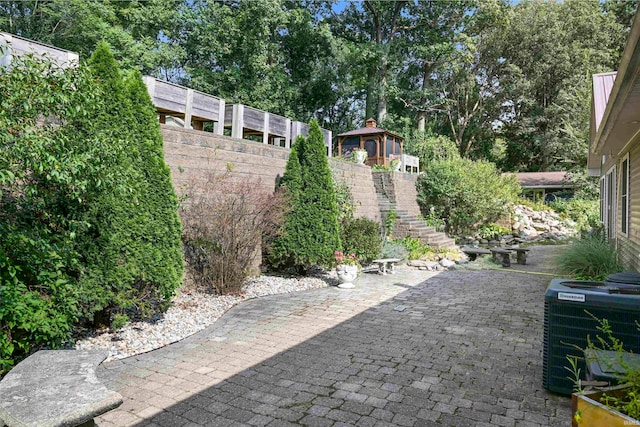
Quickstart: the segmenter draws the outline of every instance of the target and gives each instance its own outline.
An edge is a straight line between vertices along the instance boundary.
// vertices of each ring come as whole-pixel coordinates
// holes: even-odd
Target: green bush
[[[567,274],[577,279],[586,280],[594,280],[598,281],[603,280],[607,275],[621,271],[622,267],[618,260],[617,253],[615,249],[601,231],[596,233],[586,234],[581,238],[576,240],[562,253],[558,259],[558,264],[563,273]]]
[[[72,324],[79,315],[78,304],[77,279],[83,268],[78,241],[90,225],[83,219],[87,208],[103,188],[115,186],[111,160],[118,148],[108,140],[96,137],[92,114],[103,107],[101,99],[95,96],[94,80],[84,67],[60,69],[43,58],[15,57],[10,68],[0,71],[0,130],[0,172],[0,296],[0,374],[32,352],[44,346],[55,348],[70,337]]]
[[[454,159],[452,160],[431,162],[425,166],[424,171],[417,183],[418,201],[423,212],[431,212],[432,207],[436,217],[445,219],[447,224],[447,232],[454,234],[469,231],[477,224],[494,221],[507,212],[509,206],[517,200],[517,196],[520,192],[520,188],[514,175],[501,175],[493,163],[482,161],[474,161],[467,159]]]
[[[346,182],[333,178],[334,186],[334,191],[335,191],[338,208],[338,222],[341,223],[344,221],[352,219],[355,209],[355,204],[351,193],[350,188]]]
[[[494,223],[490,223],[488,224],[484,224],[479,227],[478,228],[477,232],[480,237],[484,239],[490,240],[511,233],[510,229],[499,225]]]
[[[286,216],[283,234],[274,241],[269,258],[273,267],[297,267],[301,273],[308,265],[330,265],[333,261],[334,251],[341,249],[338,221],[338,206],[331,173],[325,151],[324,138],[316,119],[310,122],[308,138],[298,137],[290,154],[280,185],[288,191],[292,208]]]
[[[418,239],[409,237],[405,237],[402,241],[402,245],[403,244],[407,250],[407,259],[412,260],[418,260],[429,255],[432,255],[436,252],[428,245],[423,243]]]
[[[123,311],[131,305],[143,306],[157,293],[166,298],[180,282],[181,273],[180,230],[175,209],[177,205],[167,170],[162,157],[162,143],[154,110],[138,76],[128,93],[108,49],[101,49],[102,61],[93,61],[93,69],[84,66],[62,69],[41,58],[15,57],[11,66],[0,73],[0,130],[0,171],[0,326],[0,371],[4,371],[30,353],[42,347],[56,348],[70,338],[73,322],[90,317],[101,307],[115,307]],[[116,313],[118,324],[124,320],[125,313]],[[151,187],[154,194],[145,193]]]
[[[549,206],[562,215],[562,217],[570,219],[576,223],[576,229],[579,231],[588,231],[599,227],[600,221],[600,202],[596,199],[591,200],[575,197],[569,200],[558,198],[550,202]]]
[[[460,158],[459,150],[455,142],[446,136],[440,135],[436,135],[426,132],[422,132],[412,129],[407,128],[405,133],[406,137],[404,144],[406,153],[419,157],[421,165],[426,165],[432,162],[454,160]]]
[[[181,245],[181,227],[177,213],[178,201],[173,189],[168,168],[164,162],[161,133],[154,108],[139,74],[133,74],[125,81],[108,46],[102,42],[89,60],[89,66],[97,80],[95,89],[106,107],[94,116],[94,123],[100,127],[100,136],[110,141],[119,148],[113,168],[117,173],[118,186],[105,188],[89,208],[85,217],[91,228],[83,236],[81,249],[87,266],[80,277],[79,287],[84,316],[97,324],[110,325],[117,314],[120,325],[128,313],[147,315],[166,304],[181,283],[183,268]]]
[[[349,219],[340,223],[341,233],[341,239],[344,250],[346,254],[354,253],[361,263],[369,262],[379,256],[382,249],[382,243],[381,228],[379,223],[363,217]]]
[[[397,258],[405,261],[408,257],[408,252],[406,247],[401,241],[393,240],[386,240],[383,245],[381,256],[381,258]]]

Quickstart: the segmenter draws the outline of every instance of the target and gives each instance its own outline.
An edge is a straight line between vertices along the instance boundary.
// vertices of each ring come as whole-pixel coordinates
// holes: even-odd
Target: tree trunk
[[[369,118],[375,118],[374,116],[376,108],[376,82],[377,74],[374,65],[369,69],[368,78],[366,95],[365,116],[365,120]]]
[[[418,113],[417,126],[417,130],[423,133],[426,129],[426,124],[428,117],[428,113],[425,111],[421,111],[419,112]]]

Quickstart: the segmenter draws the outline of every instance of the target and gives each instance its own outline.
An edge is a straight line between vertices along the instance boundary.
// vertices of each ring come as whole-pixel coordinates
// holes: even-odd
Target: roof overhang
[[[589,152],[588,169],[600,168],[602,155],[615,156],[624,151],[628,144],[635,140],[640,133],[640,42],[640,13],[637,13],[623,55],[619,68],[602,120],[592,141]]]

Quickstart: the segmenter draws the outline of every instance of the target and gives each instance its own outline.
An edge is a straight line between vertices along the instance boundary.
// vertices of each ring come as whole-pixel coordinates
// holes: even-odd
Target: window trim
[[[629,237],[630,194],[630,163],[629,152],[621,159],[620,172],[620,200],[621,214],[620,231],[625,237]]]
[[[602,201],[604,206],[603,217],[603,223],[606,235],[608,239],[614,239],[617,234],[617,195],[618,191],[617,184],[617,165],[614,164],[603,176],[604,182],[604,194],[602,195]]]

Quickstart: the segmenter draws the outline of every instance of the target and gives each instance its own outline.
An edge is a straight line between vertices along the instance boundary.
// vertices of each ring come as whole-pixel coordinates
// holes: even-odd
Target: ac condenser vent
[[[563,394],[571,394],[573,386],[568,369],[567,355],[579,357],[579,364],[582,373],[586,372],[582,352],[587,346],[588,335],[594,340],[599,333],[597,329],[598,323],[597,319],[607,319],[612,328],[614,336],[623,342],[626,349],[640,354],[640,333],[635,322],[640,322],[640,296],[637,292],[638,286],[619,283],[590,282],[565,279],[554,279],[546,290],[545,297],[543,359],[543,386],[551,391]]]

